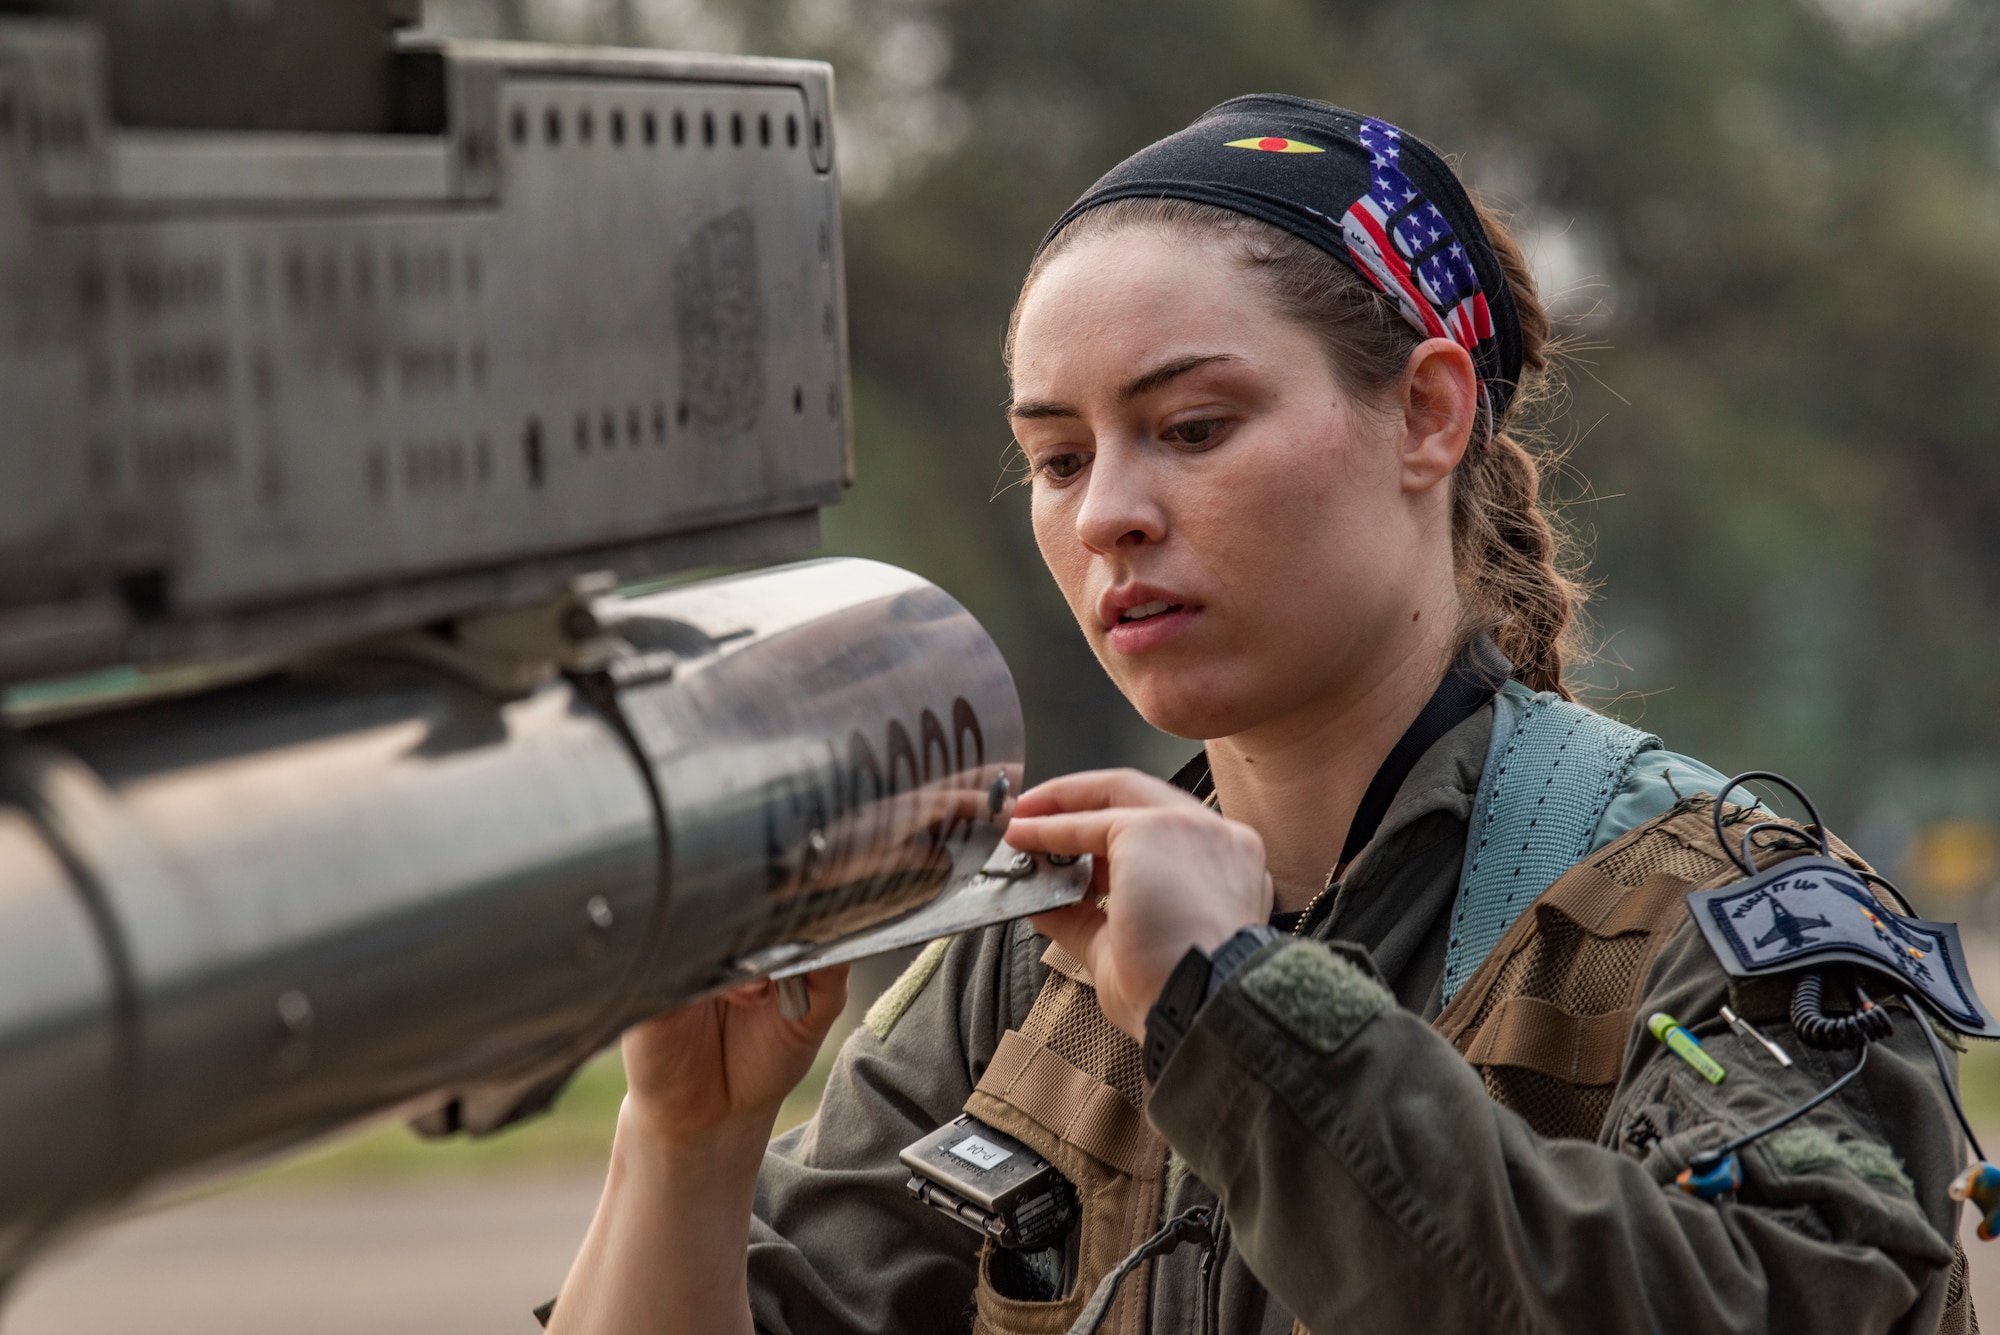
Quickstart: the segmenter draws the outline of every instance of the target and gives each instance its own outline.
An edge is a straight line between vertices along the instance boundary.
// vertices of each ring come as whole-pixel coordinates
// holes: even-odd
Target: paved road
[[[530,1335],[538,1329],[529,1310],[555,1291],[588,1220],[601,1183],[593,1176],[246,1190],[133,1219],[82,1239],[78,1245],[28,1274],[0,1321],[3,1335],[351,1335],[357,1332],[423,1332],[427,1335]]]

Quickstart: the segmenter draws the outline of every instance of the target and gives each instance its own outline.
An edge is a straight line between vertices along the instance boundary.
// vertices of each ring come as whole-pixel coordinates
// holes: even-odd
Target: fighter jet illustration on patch
[[[1791,913],[1774,895],[1769,900],[1773,914],[1773,924],[1770,930],[1754,942],[1755,946],[1760,949],[1782,940],[1787,950],[1796,950],[1812,942],[1805,934],[1808,928],[1831,926],[1826,918],[1817,916],[1801,918]]]

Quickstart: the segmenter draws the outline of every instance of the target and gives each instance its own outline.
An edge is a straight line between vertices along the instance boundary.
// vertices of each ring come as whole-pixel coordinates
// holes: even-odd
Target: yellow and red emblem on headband
[[[1261,137],[1228,141],[1224,146],[1277,153],[1300,153],[1310,154],[1326,152],[1323,148],[1304,142],[1281,137]]]

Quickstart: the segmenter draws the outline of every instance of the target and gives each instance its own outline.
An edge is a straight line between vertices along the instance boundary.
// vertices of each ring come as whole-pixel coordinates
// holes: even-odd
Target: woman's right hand
[[[604,1196],[555,1306],[550,1335],[614,1335],[667,1328],[725,1335],[753,1335],[746,1272],[751,1212],[757,1174],[779,1107],[806,1072],[845,1002],[847,969],[843,965],[807,975],[809,1012],[796,1020],[781,1014],[775,985],[763,980],[634,1026],[622,1041],[629,1090],[620,1117]]]
[[[665,1148],[708,1141],[718,1134],[738,1129],[760,1142],[767,1137],[783,1099],[805,1075],[846,1000],[847,966],[837,966],[804,976],[811,1006],[806,1015],[793,1020],[780,1013],[776,984],[763,979],[633,1026],[623,1037],[622,1051],[628,1084],[628,1111],[639,1123],[638,1129]]]

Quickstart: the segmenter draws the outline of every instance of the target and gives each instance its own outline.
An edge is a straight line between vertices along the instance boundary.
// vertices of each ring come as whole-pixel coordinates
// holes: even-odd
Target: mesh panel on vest
[[[1635,971],[1642,968],[1653,943],[1648,933],[1634,932],[1610,938],[1593,937],[1561,913],[1548,913],[1533,939],[1509,959],[1481,1002],[1467,1032],[1476,1033],[1506,998],[1524,996],[1547,1001],[1573,1016],[1588,1017],[1617,1010],[1625,1005]],[[1615,1085],[1580,1085],[1535,1071],[1511,1067],[1481,1066],[1489,1096],[1523,1116],[1540,1135],[1552,1138],[1596,1139],[1607,1114]]]
[[[1594,938],[1562,914],[1549,914],[1537,936],[1507,962],[1474,1016],[1470,1029],[1479,1029],[1505,998],[1527,996],[1551,1002],[1570,1014],[1588,1017],[1619,1009],[1631,987],[1633,973],[1647,954],[1650,939],[1643,933],[1632,933],[1610,938]]]
[[[1601,870],[1621,885],[1637,887],[1653,874],[1662,872],[1693,884],[1704,881],[1723,865],[1719,859],[1687,845],[1663,827],[1654,827],[1630,844],[1610,850],[1598,863]]]
[[[1969,1266],[1962,1244],[1956,1244],[1954,1251],[1954,1258],[1948,1277],[1945,1308],[1938,1329],[1938,1335],[1979,1335],[1979,1325],[1975,1310],[1969,1299]]]
[[[1137,1043],[1106,1020],[1096,1000],[1095,991],[1059,973],[1052,973],[1020,1029],[1023,1038],[1050,1049],[1077,1068],[1107,1084],[1136,1108],[1143,1108],[1145,1098],[1142,1053]]]
[[[1610,1108],[1617,1086],[1578,1086],[1541,1072],[1509,1067],[1482,1067],[1481,1072],[1489,1097],[1520,1115],[1538,1135],[1548,1138],[1595,1139]]]

